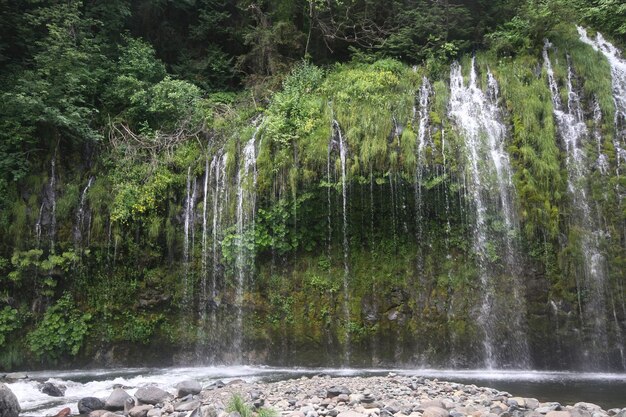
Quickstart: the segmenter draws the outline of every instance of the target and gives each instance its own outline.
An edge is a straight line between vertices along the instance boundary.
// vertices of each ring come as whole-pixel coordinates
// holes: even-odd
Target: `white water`
[[[254,133],[243,149],[237,179],[237,197],[236,220],[237,242],[235,304],[236,311],[233,345],[233,352],[236,357],[235,362],[242,362],[243,322],[243,304],[244,289],[253,272],[254,250],[249,247],[253,244],[247,240],[253,239],[256,198],[257,173],[256,168],[256,138],[262,123],[258,124]]]
[[[417,217],[418,242],[422,241],[423,219],[422,181],[425,168],[427,164],[425,152],[427,146],[432,146],[431,139],[429,133],[429,113],[430,97],[432,90],[429,80],[423,76],[422,84],[420,88],[419,99],[419,109],[418,113],[419,117],[417,143],[417,157],[416,180],[416,207]]]
[[[207,217],[209,200],[208,202],[209,180],[212,171],[210,169],[208,155],[205,160],[205,171],[203,187],[203,197],[202,220],[202,239],[201,244],[202,248],[201,283],[201,296],[199,312],[202,320],[206,318],[208,295],[209,290],[208,287],[208,226]]]
[[[501,119],[501,112],[498,107],[498,85],[493,75],[488,71],[486,93],[481,90],[477,83],[476,61],[472,59],[469,83],[465,85],[460,64],[455,62],[451,67],[450,82],[451,89],[449,108],[450,117],[462,131],[465,140],[466,154],[466,189],[471,197],[465,201],[472,201],[475,214],[473,225],[473,245],[479,271],[481,300],[478,322],[483,334],[484,363],[489,369],[505,365],[523,368],[528,367],[529,356],[525,333],[525,307],[522,287],[518,275],[520,266],[516,256],[513,237],[519,230],[514,209],[514,195],[509,158],[504,149],[506,128]],[[493,229],[497,223],[502,223],[506,253],[500,253],[498,238]],[[511,295],[496,297],[495,291],[504,285],[510,286]],[[501,282],[496,270],[503,268],[509,282]],[[503,331],[497,324],[507,322],[505,331],[510,333],[508,337],[503,337]],[[501,363],[507,355],[515,363]]]
[[[338,122],[334,119],[333,123],[334,133],[338,140],[340,155],[341,169],[343,224],[342,230],[343,238],[343,260],[344,264],[343,287],[343,305],[345,325],[344,360],[345,365],[350,365],[351,353],[351,341],[350,328],[351,318],[349,302],[350,298],[349,289],[349,278],[350,274],[349,267],[349,250],[348,231],[347,208],[347,181],[346,174],[347,146],[344,142],[343,136]]]
[[[192,300],[193,290],[191,280],[189,275],[191,259],[190,252],[190,236],[192,233],[195,221],[195,217],[196,183],[195,177],[192,184],[191,167],[189,167],[188,170],[186,184],[186,190],[187,192],[183,216],[184,216],[184,229],[183,258],[184,266],[183,289],[183,305],[184,309],[189,308]]]
[[[256,366],[234,366],[230,367],[160,368],[127,368],[112,370],[70,371],[48,371],[28,373],[31,380],[7,384],[17,397],[22,409],[22,415],[41,417],[54,415],[65,407],[70,407],[73,414],[78,414],[77,403],[79,399],[89,396],[106,399],[113,389],[114,385],[121,384],[129,394],[133,395],[138,388],[152,383],[174,395],[176,383],[189,379],[195,379],[205,387],[218,379],[226,383],[235,379],[242,379],[247,382],[263,380],[282,380],[304,376],[311,376],[322,373],[336,377],[385,375],[389,372],[409,376],[417,376],[485,385],[498,385],[498,381],[505,383],[518,382],[522,388],[530,383],[549,388],[559,387],[563,391],[570,390],[582,382],[583,386],[574,396],[577,400],[594,402],[594,398],[588,396],[593,386],[600,386],[603,391],[614,390],[614,396],[619,397],[620,391],[626,388],[626,374],[557,372],[543,371],[497,371],[485,369],[470,370],[432,369],[396,369],[374,368],[370,369],[330,368],[283,368]],[[55,398],[42,393],[38,389],[39,384],[46,381],[65,385],[67,389],[64,397]],[[556,398],[547,398],[544,400],[560,400]],[[511,394],[524,395],[515,391]]]
[[[571,227],[577,229],[580,236],[583,265],[582,271],[577,276],[580,309],[582,320],[586,327],[587,341],[584,352],[588,364],[597,368],[600,363],[594,363],[607,346],[606,311],[606,261],[600,248],[604,235],[591,208],[586,181],[589,175],[587,157],[584,147],[589,135],[585,121],[580,98],[573,86],[573,72],[569,61],[566,85],[568,96],[567,108],[563,107],[549,54],[550,45],[547,41],[543,53],[545,67],[552,96],[554,117],[556,121],[559,135],[565,145],[567,154],[566,163],[568,174],[568,190],[572,204]],[[586,296],[583,302],[580,292],[585,292]]]
[[[76,219],[74,227],[74,241],[75,245],[79,250],[82,248],[83,240],[83,234],[85,215],[86,217],[85,209],[85,205],[86,201],[87,193],[89,189],[92,185],[94,180],[94,176],[90,176],[86,185],[81,194],[79,205],[76,215]]]
[[[589,45],[595,50],[600,52],[608,61],[611,68],[613,95],[616,111],[614,120],[616,133],[614,141],[614,146],[616,151],[618,172],[620,176],[622,163],[626,161],[626,60],[622,58],[621,51],[604,39],[601,33],[597,33],[596,38],[594,39],[589,38],[585,29],[581,27],[577,27],[581,41]]]

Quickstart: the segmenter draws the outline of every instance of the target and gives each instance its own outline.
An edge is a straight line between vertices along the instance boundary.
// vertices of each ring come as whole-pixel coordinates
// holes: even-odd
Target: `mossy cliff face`
[[[623,369],[625,243],[624,174],[618,152],[624,137],[616,116],[609,62],[580,40],[574,28],[564,28],[556,33],[546,51],[551,70],[541,52],[501,60],[486,53],[461,60],[456,88],[447,69],[435,74],[390,60],[339,65],[327,70],[306,64],[299,65],[265,107],[224,104],[225,111],[206,115],[212,127],[210,134],[186,132],[168,142],[132,144],[140,138],[113,131],[110,145],[95,149],[72,149],[61,137],[38,175],[32,175],[15,189],[11,221],[4,226],[0,268],[7,307],[0,311],[0,343],[6,367],[52,361],[118,363],[126,361],[259,362],[278,364],[397,365]],[[563,117],[575,93],[585,133],[576,145],[585,176],[575,176]],[[588,210],[581,214],[581,194]],[[28,347],[31,357],[20,355]]]

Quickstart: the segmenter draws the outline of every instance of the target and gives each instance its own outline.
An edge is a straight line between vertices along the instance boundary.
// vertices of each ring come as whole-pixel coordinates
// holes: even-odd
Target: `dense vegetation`
[[[610,262],[608,277],[617,338],[624,326],[625,212],[620,197],[626,185],[612,141],[617,136],[609,65],[577,38],[574,22],[598,29],[618,45],[626,45],[626,7],[620,0],[398,0],[388,1],[114,0],[0,1],[0,368],[80,361],[140,361],[198,353],[198,359],[235,359],[223,354],[236,341],[228,324],[244,303],[246,348],[266,360],[279,361],[283,352],[299,353],[301,362],[337,361],[337,352],[349,337],[361,364],[370,360],[442,362],[456,351],[477,351],[476,325],[472,318],[478,288],[463,174],[463,140],[448,117],[448,78],[451,61],[459,59],[466,75],[474,53],[483,86],[488,67],[498,80],[509,133],[506,145],[512,163],[522,228],[516,240],[526,253],[528,321],[537,366],[570,366],[584,355],[561,347],[579,340],[576,315],[586,295],[580,293],[581,230],[572,225],[565,158],[554,121],[550,89],[542,69],[544,38],[551,39],[556,78],[563,87],[571,61],[588,115],[597,101],[602,120],[590,125],[603,139],[588,148],[590,161],[606,154],[613,168],[608,174],[593,168],[587,185],[608,235],[601,249]],[[430,138],[423,155],[415,148],[420,129],[413,111],[424,76],[431,80]],[[237,184],[245,145],[254,134],[259,137],[254,181]],[[338,133],[349,147],[343,183]],[[346,297],[341,280],[350,274],[348,315],[341,309]],[[236,294],[237,274],[245,275],[245,294]],[[470,352],[458,365],[477,363]],[[559,307],[551,322],[550,302]],[[221,155],[228,154],[221,172],[219,167]],[[493,263],[500,256],[493,242]]]

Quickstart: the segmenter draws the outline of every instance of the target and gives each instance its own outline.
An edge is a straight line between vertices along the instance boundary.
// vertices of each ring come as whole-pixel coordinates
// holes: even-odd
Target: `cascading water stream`
[[[568,173],[568,192],[571,200],[572,212],[569,225],[579,233],[582,256],[582,271],[576,275],[579,297],[579,308],[586,336],[585,346],[586,364],[596,368],[601,364],[592,362],[606,356],[607,343],[606,314],[606,260],[600,249],[604,234],[593,213],[590,205],[587,179],[589,174],[587,157],[584,147],[589,135],[585,121],[580,98],[573,87],[573,72],[568,59],[567,85],[568,101],[566,110],[562,104],[558,86],[549,55],[550,43],[546,41],[543,53],[544,63],[552,96],[553,110],[559,134],[566,148],[566,165]],[[581,292],[585,293],[584,301]]]
[[[200,319],[205,321],[207,313],[209,288],[208,287],[208,223],[207,219],[208,211],[208,204],[210,176],[212,171],[213,170],[209,169],[213,167],[209,165],[208,155],[205,160],[205,171],[203,187],[202,225],[202,239],[201,244],[202,248],[201,283]]]
[[[186,189],[186,196],[184,209],[183,213],[184,223],[183,261],[184,265],[183,288],[183,310],[187,310],[190,306],[193,290],[191,287],[190,272],[190,264],[191,260],[190,253],[190,238],[194,222],[194,215],[196,191],[196,183],[195,178],[192,185],[191,167],[189,167],[187,172]]]
[[[76,221],[75,221],[73,234],[75,246],[79,252],[82,248],[83,244],[83,233],[85,217],[86,217],[85,206],[87,194],[94,181],[94,177],[90,176],[86,185],[81,194],[78,209],[76,215]]]
[[[423,215],[422,182],[424,171],[426,167],[426,158],[425,151],[427,146],[431,145],[429,131],[429,113],[430,97],[432,90],[429,80],[425,77],[423,77],[419,95],[419,110],[417,113],[419,117],[417,141],[417,157],[416,180],[416,205],[417,219],[418,243],[422,241],[423,236]]]
[[[514,190],[511,179],[511,170],[508,156],[504,150],[506,132],[497,103],[498,97],[497,83],[491,72],[487,72],[487,93],[478,88],[475,58],[472,60],[469,84],[465,86],[460,63],[452,64],[450,79],[451,91],[449,109],[450,116],[463,133],[466,150],[466,187],[475,212],[473,227],[473,244],[481,286],[481,296],[478,322],[483,334],[483,352],[484,364],[489,368],[508,366],[524,368],[529,367],[529,352],[525,330],[525,306],[519,274],[519,262],[516,258],[513,236],[519,231],[514,210]],[[500,295],[496,292],[506,285],[513,294]],[[496,222],[504,225],[504,232],[497,233],[494,226]],[[502,243],[506,247],[504,254],[497,253]],[[501,327],[503,321],[508,323],[506,328]]]
[[[350,305],[349,282],[350,271],[349,268],[349,250],[348,231],[347,208],[347,182],[346,173],[347,151],[347,145],[345,144],[339,123],[333,119],[333,130],[338,142],[341,167],[342,201],[342,217],[343,221],[342,228],[343,260],[344,265],[343,286],[343,308],[345,324],[344,364],[349,366],[351,357],[351,343],[350,326],[351,322]]]
[[[243,303],[244,289],[247,282],[251,277],[253,269],[254,255],[253,243],[254,233],[257,176],[256,163],[256,137],[263,123],[258,123],[254,133],[243,149],[237,179],[237,196],[236,219],[237,244],[236,265],[235,302],[236,312],[233,349],[238,361],[241,362],[242,358],[243,326]]]
[[[594,39],[589,38],[585,29],[581,27],[577,27],[580,39],[584,43],[590,45],[593,49],[602,53],[609,63],[611,70],[613,95],[613,99],[615,104],[615,119],[614,117],[615,130],[614,145],[616,153],[618,176],[623,174],[622,169],[622,165],[626,160],[626,59],[621,57],[621,52],[613,45],[604,39],[601,33],[597,33],[596,38]],[[622,199],[624,190],[619,190]]]

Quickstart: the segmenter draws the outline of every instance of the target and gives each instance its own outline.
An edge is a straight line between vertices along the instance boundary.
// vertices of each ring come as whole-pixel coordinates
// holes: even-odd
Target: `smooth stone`
[[[420,403],[420,408],[423,410],[430,407],[435,407],[443,409],[447,408],[446,407],[443,401],[438,399],[433,399],[435,400],[430,400]]]
[[[3,383],[0,383],[0,417],[18,417],[21,410],[19,403],[15,394],[11,391],[9,387]]]
[[[131,408],[128,412],[129,416],[132,417],[147,417],[148,411],[154,408],[152,405],[141,405]]]
[[[138,389],[135,394],[135,398],[140,402],[144,404],[156,404],[161,403],[172,397],[168,392],[156,386],[151,385],[149,386],[145,386]]]
[[[118,414],[110,411],[108,411],[101,415],[101,417],[125,417],[121,414]]]
[[[228,414],[228,417],[242,417],[240,413],[236,411],[233,411]]]
[[[210,405],[206,406],[201,406],[201,416],[204,417],[217,417],[218,415],[217,409],[213,405]]]
[[[101,417],[105,414],[110,412],[106,410],[100,409],[98,410],[94,410],[88,413],[87,415],[90,417]],[[79,414],[83,414],[85,413],[81,413]]]
[[[510,406],[514,405],[522,408],[526,408],[526,402],[524,398],[520,397],[513,397],[508,400],[508,405]],[[516,404],[511,404],[514,402]]]
[[[601,411],[602,409],[601,407],[595,404],[586,402],[579,402],[574,404],[574,407],[577,408],[583,409],[589,411]]]
[[[163,411],[159,408],[153,408],[148,411],[146,416],[149,417],[161,417],[163,413]]]
[[[78,401],[77,406],[79,414],[89,414],[94,411],[99,410],[103,410],[105,407],[105,403],[101,399],[94,397],[84,397]]]
[[[355,411],[349,410],[348,411],[344,411],[339,413],[337,416],[338,417],[366,417],[365,414],[359,413]]]
[[[12,372],[14,373],[9,373],[5,375],[4,379],[11,382],[25,379],[29,378],[27,374],[22,372]]]
[[[198,381],[189,379],[191,380],[180,381],[175,387],[177,390],[177,397],[183,397],[190,394],[195,395],[199,394],[201,392],[202,388],[201,384]]]
[[[245,381],[242,379],[234,379],[226,384],[226,386],[231,386],[236,385],[245,384]]]
[[[526,407],[529,409],[533,410],[539,407],[540,404],[538,400],[534,398],[525,398]]]
[[[329,398],[335,397],[343,394],[348,396],[352,393],[349,389],[344,386],[333,386],[327,390],[326,396]]]
[[[197,408],[201,405],[201,401],[193,400],[195,401],[191,401],[180,403],[174,406],[174,410],[177,411],[191,411]]]
[[[288,415],[290,417],[305,417],[305,413],[301,411],[295,411]]]
[[[128,393],[121,388],[115,388],[109,396],[105,402],[105,409],[111,411],[124,410],[125,401],[130,398],[133,399]]]
[[[620,413],[621,409],[617,408],[614,408],[607,410],[607,414],[610,416],[614,416]]]
[[[425,408],[422,414],[422,417],[447,417],[449,416],[449,412],[445,409],[441,407],[432,406],[428,406],[430,407]]]
[[[572,417],[570,411],[562,410],[564,411],[551,411],[546,414],[546,417]]]

